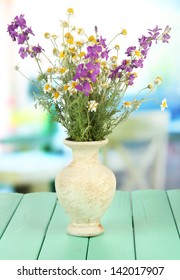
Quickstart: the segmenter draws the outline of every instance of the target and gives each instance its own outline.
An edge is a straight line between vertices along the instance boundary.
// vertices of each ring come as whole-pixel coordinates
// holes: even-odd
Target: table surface
[[[145,190],[130,192],[117,191],[114,199],[110,207],[102,219],[103,224],[106,232],[100,236],[88,238],[71,236],[66,233],[66,227],[68,223],[68,219],[58,201],[55,193],[31,193],[27,194],[13,193],[4,193],[0,194],[0,259],[5,260],[34,260],[38,259],[45,260],[118,260],[132,260],[136,259],[155,260],[180,260],[180,189],[167,191],[161,190]]]

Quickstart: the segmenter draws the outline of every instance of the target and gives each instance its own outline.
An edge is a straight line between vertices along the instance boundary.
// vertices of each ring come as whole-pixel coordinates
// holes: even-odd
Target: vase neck
[[[72,148],[73,154],[73,161],[81,161],[81,162],[83,161],[87,163],[88,162],[95,163],[93,162],[98,162],[99,160],[98,153],[99,149],[94,147],[88,147],[84,148],[86,147],[79,148],[81,147],[76,148],[74,147]]]
[[[99,160],[99,149],[107,143],[107,139],[103,141],[85,142],[81,142],[65,141],[64,143],[72,149],[73,158],[73,162],[76,161],[84,161],[85,163],[89,162],[90,163],[98,162]]]

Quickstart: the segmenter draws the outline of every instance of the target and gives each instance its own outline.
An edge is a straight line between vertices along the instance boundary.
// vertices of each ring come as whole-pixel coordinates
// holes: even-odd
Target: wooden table
[[[92,260],[131,260],[138,259],[153,260],[157,259],[162,260],[180,260],[180,189],[167,191],[157,190],[148,190],[128,192],[117,191],[115,197],[111,206],[103,217],[102,222],[105,228],[105,233],[97,237],[87,238],[76,237],[66,234],[66,227],[69,220],[57,200],[55,193],[31,193],[23,195],[18,193],[0,194],[0,259],[7,260],[25,260],[29,259],[54,260],[83,260],[87,259]]]

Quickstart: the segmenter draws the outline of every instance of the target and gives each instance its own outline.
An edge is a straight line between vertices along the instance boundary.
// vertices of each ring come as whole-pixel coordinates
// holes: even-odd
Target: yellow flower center
[[[78,27],[77,32],[79,35],[83,33],[84,31],[84,29],[83,28],[79,28]]]
[[[123,35],[127,35],[127,33],[126,29],[122,29],[121,34]]]
[[[65,51],[61,51],[59,55],[60,58],[64,58],[65,56]]]
[[[72,44],[74,43],[74,39],[73,38],[69,38],[68,40],[67,38],[67,43]]]
[[[84,44],[80,41],[76,41],[76,45],[80,47]]]
[[[53,51],[53,55],[57,56],[58,54],[59,56],[59,52],[57,48],[54,48]]]
[[[156,77],[155,81],[153,82],[158,85],[161,84],[162,80],[162,78],[160,77]]]
[[[71,84],[71,87],[74,88],[75,88],[75,87],[78,83],[75,81],[74,80]]]
[[[88,41],[90,42],[97,43],[97,42],[94,36],[92,34],[90,37],[89,35]]]
[[[131,106],[131,102],[127,101],[125,101],[124,104],[126,106]]]
[[[51,33],[46,32],[44,35],[45,38],[48,39],[51,37],[50,34]]]
[[[120,49],[120,46],[119,45],[115,45],[115,49],[118,50]]]
[[[46,84],[44,88],[45,88],[45,89],[47,92],[50,88],[51,87],[50,84]]]
[[[50,66],[47,70],[48,73],[51,73],[53,70]]]
[[[78,55],[80,58],[84,56],[85,56],[85,52],[80,52]]]
[[[67,68],[61,68],[60,71],[61,74],[65,73],[66,69]]]
[[[75,14],[74,13],[74,10],[72,8],[68,8],[67,13],[71,15]]]
[[[152,84],[148,84],[148,87],[149,89],[153,89],[153,85]]]
[[[59,92],[54,92],[53,97],[54,95],[55,100],[56,99],[60,96]]]
[[[71,35],[72,34],[68,32],[63,36],[67,39],[74,37]]]
[[[141,54],[139,50],[135,50],[135,52],[134,52],[136,56],[140,57],[141,55]]]
[[[64,85],[63,89],[66,91],[67,89],[68,91],[69,86],[68,85]]]

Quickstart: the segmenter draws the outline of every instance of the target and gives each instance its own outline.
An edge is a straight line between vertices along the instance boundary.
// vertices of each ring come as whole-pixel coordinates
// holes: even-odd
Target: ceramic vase
[[[104,230],[100,220],[103,215],[112,201],[116,187],[116,181],[115,176],[112,171],[101,163],[99,159],[99,149],[108,142],[108,140],[87,142],[77,142],[66,140],[65,139],[64,144],[71,148],[73,157],[72,162],[66,167],[58,173],[55,182],[56,191],[58,199],[70,219],[70,223],[67,227],[67,233],[77,236],[95,236],[101,234]]]

